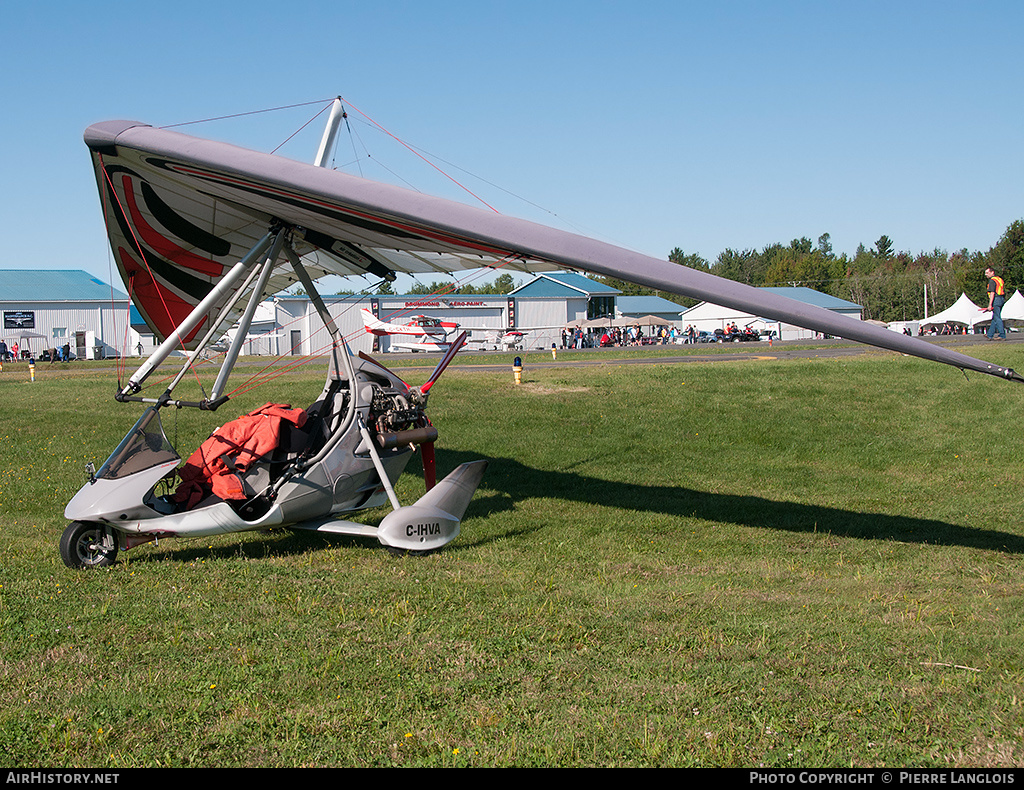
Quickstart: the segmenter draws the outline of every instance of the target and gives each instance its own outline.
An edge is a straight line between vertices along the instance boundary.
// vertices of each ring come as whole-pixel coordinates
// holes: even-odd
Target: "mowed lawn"
[[[614,361],[591,367],[530,367],[547,355],[527,355],[522,385],[507,371],[452,367],[430,393],[442,474],[469,459],[491,461],[456,542],[434,556],[396,558],[369,541],[280,531],[148,544],[121,554],[112,569],[77,572],[63,567],[57,548],[65,504],[85,480],[84,464],[102,461],[138,416],[139,406],[113,402],[116,378],[100,364],[39,368],[32,383],[26,365],[6,365],[0,379],[0,762],[9,766],[1018,766],[1024,763],[1023,524],[1024,459],[1019,440],[1024,387],[889,353],[871,352],[851,358],[642,365]],[[186,455],[218,424],[268,400],[307,406],[323,385],[321,361],[208,413],[168,410],[163,427]],[[968,351],[1024,371],[1024,343],[973,345]],[[404,504],[423,493],[422,474],[415,460],[397,488]]]

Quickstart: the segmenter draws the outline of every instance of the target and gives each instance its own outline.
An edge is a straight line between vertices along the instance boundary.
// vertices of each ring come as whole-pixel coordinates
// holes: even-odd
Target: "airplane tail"
[[[365,308],[361,308],[361,314],[365,329],[369,333],[381,336],[388,334],[385,330],[385,324],[373,315],[371,311]]]

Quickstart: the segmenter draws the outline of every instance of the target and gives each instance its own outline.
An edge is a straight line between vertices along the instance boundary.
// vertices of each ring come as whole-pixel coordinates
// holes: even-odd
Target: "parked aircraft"
[[[486,266],[533,272],[572,269],[629,281],[837,336],[1017,382],[1024,380],[1012,370],[952,350],[704,272],[519,219],[363,179],[323,167],[344,110],[337,101],[314,165],[129,121],[99,123],[85,130],[114,260],[135,304],[161,344],[117,390],[116,401],[147,406],[132,430],[66,506],[69,525],[60,540],[61,557],[71,568],[112,565],[118,551],[158,538],[220,534],[282,526],[372,537],[396,551],[432,551],[454,540],[487,461],[464,463],[436,486],[433,480],[433,448],[438,434],[426,416],[427,394],[464,342],[464,334],[451,343],[431,377],[420,387],[410,386],[368,356],[351,354],[313,283],[322,275],[370,275],[390,281],[399,273],[457,272]],[[170,407],[216,411],[230,401],[226,384],[261,300],[299,281],[333,337],[322,395],[303,409],[274,403],[223,426],[184,462],[161,428],[160,413]],[[156,394],[143,389],[152,374],[176,348],[200,352],[239,323],[209,393],[194,403],[174,398],[174,390],[189,370],[188,365]],[[401,506],[393,486],[417,447],[423,458],[428,491],[414,505]],[[347,520],[347,514],[388,501],[394,509],[375,527]]]
[[[363,308],[361,314],[366,331],[377,336],[392,338],[390,342],[391,349],[395,351],[446,351],[452,346],[448,335],[459,328],[459,324],[452,322],[445,322],[435,318],[422,315],[413,316],[408,323],[400,324],[382,321],[373,315],[370,310]]]

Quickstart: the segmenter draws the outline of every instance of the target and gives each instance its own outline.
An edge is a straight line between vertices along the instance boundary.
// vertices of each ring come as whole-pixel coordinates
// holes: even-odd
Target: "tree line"
[[[513,276],[507,273],[502,273],[493,280],[475,285],[471,283],[458,283],[453,280],[432,281],[427,285],[416,280],[404,293],[410,295],[457,295],[480,294],[490,295],[511,293],[517,286]],[[391,282],[383,281],[376,288],[375,293],[379,295],[392,295],[396,293],[394,286]],[[356,291],[344,289],[334,292],[338,295],[352,295]],[[303,289],[297,288],[293,292],[301,295],[305,293]]]
[[[917,320],[925,316],[925,294],[928,300],[927,313],[931,315],[948,307],[964,292],[978,304],[987,304],[987,281],[983,272],[989,265],[1005,279],[1008,296],[1017,288],[1024,288],[1024,219],[1010,224],[997,243],[986,252],[969,252],[965,249],[950,253],[939,249],[915,254],[895,250],[893,241],[883,234],[870,249],[861,244],[854,255],[834,253],[828,232],[819,236],[816,244],[806,237],[792,240],[787,246],[777,242],[759,250],[724,250],[712,264],[697,254],[688,254],[678,247],[669,252],[669,261],[758,287],[804,286],[862,305],[862,318],[886,321]],[[616,279],[599,277],[594,278],[629,295],[657,295],[690,307],[694,302],[670,293],[656,291]]]

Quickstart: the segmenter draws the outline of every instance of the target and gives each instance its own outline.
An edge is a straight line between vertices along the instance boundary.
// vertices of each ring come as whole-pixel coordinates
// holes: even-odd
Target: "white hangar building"
[[[512,328],[527,332],[526,349],[542,349],[561,343],[561,329],[591,318],[614,315],[617,291],[574,272],[545,273],[507,294],[323,296],[323,300],[341,333],[354,351],[385,353],[390,350],[390,338],[371,335],[365,331],[360,310],[366,308],[382,321],[397,324],[408,323],[417,315],[457,323],[470,333],[470,341],[484,342],[488,335]],[[270,355],[313,355],[326,353],[331,341],[310,299],[306,296],[280,295],[264,302],[256,314],[243,353]]]
[[[139,334],[130,328],[130,303],[128,295],[82,270],[0,270],[0,312],[2,316],[2,336],[8,347],[17,342],[20,352],[39,357],[45,350],[69,345],[71,353],[79,359],[100,359],[117,355],[122,347],[138,348]]]
[[[698,331],[713,332],[717,329],[724,329],[727,324],[735,323],[740,329],[750,327],[757,331],[774,330],[778,340],[814,339],[815,333],[810,330],[706,302],[702,302],[688,310],[681,311],[679,318],[683,330],[692,325]],[[860,305],[804,287],[766,287],[758,290],[775,293],[798,301],[822,307],[860,321],[862,310]]]

